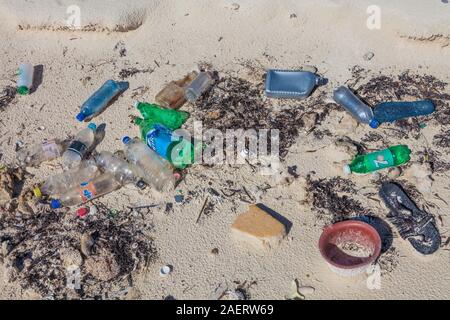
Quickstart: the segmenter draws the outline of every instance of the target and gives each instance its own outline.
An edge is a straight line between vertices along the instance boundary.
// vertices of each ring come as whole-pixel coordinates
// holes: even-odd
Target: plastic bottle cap
[[[59,200],[55,199],[54,198],[51,202],[51,208],[56,209],[61,208],[61,204]]]
[[[81,208],[79,208],[76,212],[77,216],[81,218],[85,217],[89,212],[89,208],[83,207]]]
[[[161,277],[165,277],[169,275],[171,273],[172,269],[173,268],[169,265],[164,265],[166,266],[161,267],[160,271],[160,275]]]
[[[351,169],[349,165],[347,164],[348,165],[344,165],[343,170],[344,173],[348,175],[351,174]]]
[[[39,187],[37,187],[33,189],[33,192],[36,198],[40,198],[42,197],[42,193]]]
[[[83,122],[84,121],[86,117],[83,113],[80,113],[76,115],[76,119],[80,122]]]
[[[380,124],[378,120],[374,119],[372,119],[369,124],[371,128],[375,128],[374,129],[378,128]]]
[[[29,94],[29,88],[26,87],[26,86],[22,86],[17,88],[17,92],[21,95],[25,95]]]
[[[131,140],[132,139],[128,136],[124,136],[126,137],[123,137],[122,141],[124,144],[128,144]]]
[[[97,127],[95,123],[89,123],[88,128],[94,131],[98,128]]]

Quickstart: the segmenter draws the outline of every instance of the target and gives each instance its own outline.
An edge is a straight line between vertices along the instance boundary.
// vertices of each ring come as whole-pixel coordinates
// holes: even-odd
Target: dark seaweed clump
[[[278,129],[280,133],[279,149],[281,158],[286,156],[290,147],[294,144],[300,129],[304,127],[304,122],[302,118],[309,106],[318,104],[323,98],[321,94],[316,94],[315,98],[300,102],[293,100],[285,100],[267,99],[264,94],[264,82],[253,83],[244,79],[230,76],[227,76],[217,79],[216,83],[196,104],[196,108],[194,115],[197,119],[202,121],[205,129],[210,128],[219,129],[224,135],[227,129],[241,129],[245,130],[252,129]],[[276,103],[285,103],[282,108],[275,108]],[[325,116],[320,114],[315,123],[318,123]],[[324,111],[325,114],[330,111]]]
[[[370,214],[359,201],[352,198],[349,194],[355,194],[357,191],[354,183],[350,180],[339,177],[314,179],[309,174],[306,179],[307,183],[306,189],[308,201],[316,214],[318,220],[327,223],[331,223],[343,220],[364,214]]]
[[[67,213],[44,210],[32,216],[24,217],[17,213],[5,213],[0,216],[0,240],[8,250],[0,255],[6,267],[9,282],[17,283],[24,289],[30,289],[46,298],[58,299],[79,298],[88,299],[121,298],[113,295],[115,291],[126,290],[130,288],[133,274],[146,266],[148,262],[156,257],[156,251],[152,241],[147,233],[151,231],[152,226],[146,224],[142,218],[133,216],[128,212],[119,212],[113,215],[105,206],[99,203],[96,215],[88,215],[86,219],[81,219]],[[115,277],[107,281],[97,279],[85,270],[85,262],[87,258],[82,252],[80,240],[84,233],[95,234],[95,242],[92,248],[92,257],[101,251],[108,251],[114,259],[120,270]],[[68,271],[64,265],[61,253],[65,250],[70,250],[78,256],[83,258],[80,266],[81,288],[76,290],[68,288],[67,283]]]
[[[10,86],[6,86],[0,95],[0,111],[6,108],[14,99],[16,95],[16,89]]]

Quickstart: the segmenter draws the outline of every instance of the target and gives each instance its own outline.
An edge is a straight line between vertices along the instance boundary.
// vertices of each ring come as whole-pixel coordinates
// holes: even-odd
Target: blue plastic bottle
[[[80,109],[80,113],[76,117],[76,119],[81,122],[92,118],[102,112],[114,98],[129,88],[129,82],[118,82],[113,80],[109,80],[104,83],[102,87],[98,90],[82,105]]]
[[[377,105],[373,108],[373,112],[375,121],[370,124],[372,128],[377,128],[379,124],[387,122],[393,122],[397,120],[412,117],[431,114],[435,111],[435,107],[434,103],[430,100],[422,100],[424,101],[406,102],[389,102],[381,103]]]

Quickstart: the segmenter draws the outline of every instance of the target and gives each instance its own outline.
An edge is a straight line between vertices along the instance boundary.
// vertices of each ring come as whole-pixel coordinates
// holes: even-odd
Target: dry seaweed
[[[16,89],[10,86],[6,86],[3,90],[0,96],[0,111],[6,108],[14,99],[16,95]]]
[[[98,202],[98,214],[90,215],[85,219],[80,219],[64,212],[58,212],[50,211],[46,205],[42,211],[31,217],[23,217],[18,214],[5,214],[0,217],[0,242],[8,241],[13,250],[3,259],[6,265],[9,281],[16,282],[25,289],[31,289],[44,297],[59,299],[74,298],[104,298],[113,294],[114,288],[130,287],[126,279],[130,277],[137,271],[142,270],[150,260],[155,258],[156,252],[151,239],[148,235],[152,227],[144,223],[142,219],[130,217],[129,213],[121,212],[112,219],[107,208]],[[82,235],[87,233],[91,234],[95,240],[91,257],[95,258],[103,252],[110,254],[113,260],[114,264],[118,266],[118,272],[104,275],[109,270],[102,270],[98,271],[100,275],[94,275],[87,271],[86,262],[90,257],[82,256],[80,252]],[[75,290],[70,288],[67,282],[69,274],[67,267],[68,262],[65,252],[70,252],[72,257],[68,264],[76,264],[80,271],[80,280],[81,288]]]
[[[350,180],[339,177],[314,179],[309,174],[306,180],[307,184],[306,188],[308,201],[316,215],[318,220],[327,223],[331,223],[358,216],[362,213],[366,214],[370,214],[359,201],[349,196],[357,192],[354,183]]]
[[[133,76],[140,73],[153,73],[154,69],[149,68],[145,69],[140,69],[133,67],[132,68],[122,69],[119,73],[119,77],[123,80]]]

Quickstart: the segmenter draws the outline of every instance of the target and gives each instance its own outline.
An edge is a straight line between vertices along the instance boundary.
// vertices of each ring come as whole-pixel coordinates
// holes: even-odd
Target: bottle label
[[[172,132],[165,128],[158,125],[155,125],[154,129],[151,130],[147,133],[146,138],[147,145],[157,153],[163,157],[167,159],[168,153],[169,148],[172,143],[179,140],[176,136],[172,135]]]
[[[59,157],[61,154],[60,155],[60,150],[58,144],[54,141],[56,140],[45,140],[42,145],[43,152],[46,159],[51,159]]]
[[[81,142],[79,141],[74,141],[69,145],[68,150],[75,152],[81,156],[79,157],[83,157],[87,150],[87,146]]]
[[[86,202],[91,200],[96,197],[97,193],[97,191],[94,184],[90,182],[87,182],[80,184],[80,195],[81,197],[83,202]]]
[[[368,161],[372,167],[376,170],[394,166],[394,161],[392,153],[389,149],[371,153],[366,155]]]

